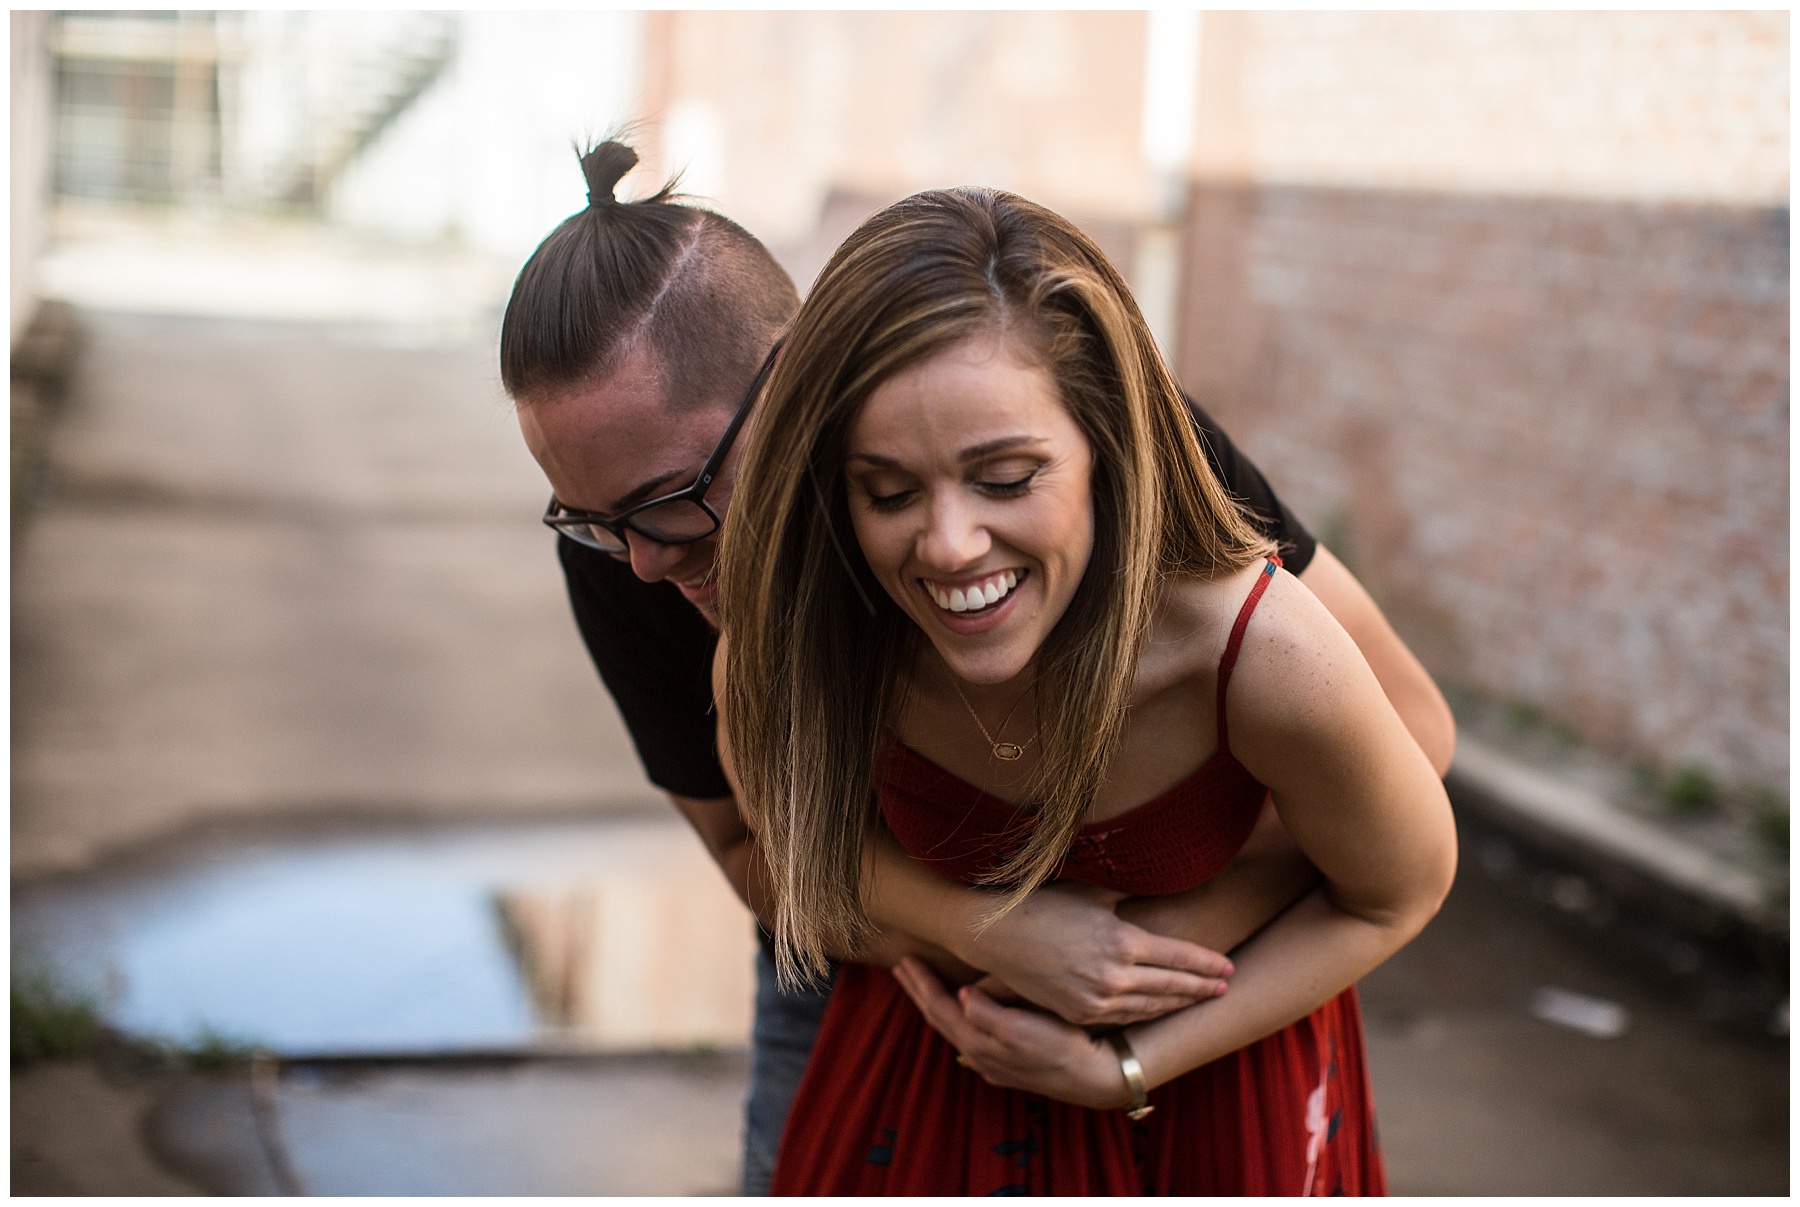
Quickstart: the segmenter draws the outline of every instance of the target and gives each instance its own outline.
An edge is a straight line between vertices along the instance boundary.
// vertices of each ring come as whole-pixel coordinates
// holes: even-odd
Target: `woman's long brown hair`
[[[1009,889],[990,921],[1053,875],[1103,780],[1118,743],[1160,584],[1171,575],[1209,576],[1241,568],[1272,549],[1217,481],[1199,447],[1195,428],[1124,280],[1087,236],[1045,208],[996,189],[962,188],[914,194],[869,218],[832,256],[795,319],[759,407],[722,540],[720,607],[729,641],[723,711],[746,807],[774,878],[778,967],[785,982],[824,971],[828,951],[853,949],[872,932],[858,889],[877,819],[873,789],[882,747],[921,633],[877,583],[856,542],[847,505],[845,457],[849,429],[867,398],[889,375],[984,331],[1003,330],[1046,369],[1093,450],[1094,551],[1073,599],[1035,657],[1042,761],[1029,798],[1037,807],[1021,848],[991,880]]]

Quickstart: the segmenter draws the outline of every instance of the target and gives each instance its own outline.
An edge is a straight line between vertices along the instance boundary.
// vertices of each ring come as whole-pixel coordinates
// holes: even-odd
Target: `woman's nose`
[[[964,568],[986,555],[991,545],[991,538],[975,513],[954,499],[933,500],[930,508],[926,528],[921,537],[919,556],[926,565],[951,572]]]
[[[630,563],[635,576],[646,582],[657,582],[663,580],[683,559],[687,552],[687,546],[665,544],[628,529],[626,535]]]

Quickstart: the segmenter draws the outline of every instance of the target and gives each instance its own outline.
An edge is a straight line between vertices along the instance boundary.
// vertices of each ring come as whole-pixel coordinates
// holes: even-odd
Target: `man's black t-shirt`
[[[578,626],[594,664],[619,707],[649,779],[671,794],[704,799],[727,797],[731,792],[717,757],[710,669],[717,633],[670,582],[644,583],[623,562],[566,538],[558,538],[558,550]],[[1198,405],[1189,399],[1208,458],[1226,489],[1247,504],[1265,532],[1279,543],[1286,568],[1297,575],[1310,563],[1316,548],[1315,540],[1276,495],[1262,475]]]

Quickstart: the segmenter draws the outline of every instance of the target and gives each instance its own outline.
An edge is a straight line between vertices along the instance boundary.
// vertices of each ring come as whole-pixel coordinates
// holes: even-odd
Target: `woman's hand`
[[[976,986],[966,986],[953,998],[928,967],[910,957],[894,968],[894,975],[933,1028],[959,1051],[959,1061],[992,1085],[1038,1093],[1079,1106],[1103,1110],[1128,1105],[1129,1095],[1117,1058],[1106,1043],[1053,1016],[1034,1010],[1001,1006]]]
[[[1190,942],[1159,935],[1120,919],[1114,911],[1121,894],[1089,885],[1065,882],[1042,886],[1008,914],[965,943],[960,956],[968,963],[986,970],[1016,994],[1080,1027],[1117,1026],[1155,1018],[1222,994],[1234,967],[1224,955]]]

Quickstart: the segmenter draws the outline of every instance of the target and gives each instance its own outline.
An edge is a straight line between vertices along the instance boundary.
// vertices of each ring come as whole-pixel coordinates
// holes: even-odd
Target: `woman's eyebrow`
[[[958,461],[964,463],[981,459],[997,452],[1005,451],[1019,446],[1040,443],[1043,437],[1022,434],[998,438],[968,447],[957,454]],[[866,462],[880,468],[905,469],[904,465],[897,459],[870,452],[852,451],[847,454],[846,460]]]
[[[1037,436],[1020,434],[991,440],[963,449],[958,455],[958,460],[962,462],[974,461],[1019,446],[1040,443],[1042,438]]]

